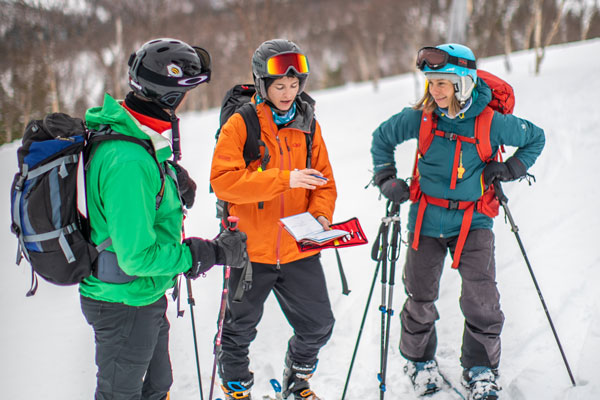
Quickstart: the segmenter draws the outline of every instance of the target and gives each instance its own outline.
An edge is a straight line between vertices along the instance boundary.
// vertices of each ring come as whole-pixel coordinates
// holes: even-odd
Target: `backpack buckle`
[[[458,135],[455,133],[449,132],[445,132],[444,135],[445,138],[451,140],[457,140]]]
[[[26,180],[26,176],[22,175],[19,175],[19,177],[15,184],[15,190],[19,192],[22,192],[24,185],[24,184]]]
[[[448,200],[448,205],[447,209],[452,210],[458,210],[459,208],[459,201],[453,200]]]

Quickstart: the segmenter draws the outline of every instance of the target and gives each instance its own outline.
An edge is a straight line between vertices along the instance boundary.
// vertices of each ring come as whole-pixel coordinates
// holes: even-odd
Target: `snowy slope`
[[[516,113],[545,129],[547,139],[545,151],[531,171],[538,180],[534,185],[512,183],[505,185],[510,207],[578,385],[573,388],[513,233],[499,216],[495,226],[498,279],[506,321],[503,336],[502,378],[503,399],[600,399],[600,377],[596,361],[600,354],[600,256],[594,235],[600,226],[597,209],[600,187],[596,171],[600,142],[597,113],[591,109],[594,94],[600,93],[600,77],[594,59],[600,59],[600,39],[586,42],[548,48],[540,76],[533,76],[534,56],[529,51],[512,55],[513,73],[505,74],[501,58],[481,60],[480,67],[499,74],[513,85],[517,94]],[[4,260],[0,270],[0,301],[3,317],[0,332],[0,379],[3,398],[14,400],[92,399],[95,383],[93,336],[80,311],[77,287],[60,288],[42,282],[36,297],[24,298],[30,280],[28,265],[14,266],[16,242],[8,228],[10,222],[8,192],[16,166],[16,143],[0,147],[0,179],[7,194],[1,198],[3,229],[0,233]],[[376,234],[385,206],[374,188],[363,189],[370,179],[370,133],[384,120],[416,100],[423,82],[409,74],[382,80],[377,93],[368,82],[315,93],[317,113],[327,143],[339,191],[335,220],[340,221],[357,215],[371,241]],[[370,257],[370,245],[340,251],[352,293],[343,297],[333,250],[323,251],[323,260],[337,322],[332,340],[321,352],[318,371],[311,383],[317,392],[328,400],[340,399],[375,266]],[[199,184],[198,200],[186,223],[186,234],[211,238],[217,233],[213,195],[208,195],[208,175],[219,111],[184,115],[182,124],[183,162]],[[269,392],[268,379],[281,376],[284,352],[291,330],[271,295],[256,340],[251,348],[252,367],[256,377],[255,398]],[[448,263],[443,276],[438,307],[440,314],[438,360],[447,377],[457,384],[461,370],[458,362],[463,321],[458,304],[461,280]],[[375,399],[379,397],[377,374],[379,363],[381,284],[377,283],[346,399]],[[208,393],[212,363],[212,345],[223,277],[216,268],[205,277],[194,281],[195,312],[205,399]],[[175,379],[171,399],[199,399],[189,308],[184,298],[185,318],[176,318],[176,304],[170,304],[171,348]],[[407,378],[402,373],[403,360],[398,353],[399,327],[398,313],[405,298],[399,277],[406,249],[402,246],[393,306],[396,312],[392,323],[386,398],[391,399],[414,398]],[[401,174],[409,177],[414,153],[414,144],[405,144],[396,151]],[[453,398],[447,393],[433,397],[440,400]],[[403,206],[402,219],[405,223],[407,206]]]

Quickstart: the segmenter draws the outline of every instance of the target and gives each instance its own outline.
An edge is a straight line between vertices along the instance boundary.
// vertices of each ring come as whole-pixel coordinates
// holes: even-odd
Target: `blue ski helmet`
[[[450,43],[436,46],[435,48],[429,47],[422,48],[419,52],[417,58],[417,67],[422,70],[428,79],[447,79],[454,83],[456,98],[461,102],[466,102],[471,95],[477,81],[476,59],[471,49],[466,46],[459,44]]]

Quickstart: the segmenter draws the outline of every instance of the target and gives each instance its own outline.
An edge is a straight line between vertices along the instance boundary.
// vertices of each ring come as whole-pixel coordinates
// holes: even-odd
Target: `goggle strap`
[[[448,60],[445,64],[450,64],[471,69],[477,69],[475,60],[470,60],[463,58],[455,57],[457,56],[448,55]]]
[[[184,81],[188,82],[194,78],[198,78],[200,83],[208,81],[210,77],[210,72],[204,72],[200,74],[193,77],[185,78],[179,77],[168,77],[157,73],[148,69],[140,62],[137,72],[137,76],[138,76],[159,85],[169,87],[189,87],[194,85],[192,84],[180,84],[180,81]]]

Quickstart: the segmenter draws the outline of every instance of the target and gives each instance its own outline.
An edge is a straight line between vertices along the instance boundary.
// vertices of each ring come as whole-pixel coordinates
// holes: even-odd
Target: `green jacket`
[[[80,292],[83,296],[98,300],[126,304],[132,306],[142,306],[152,304],[165,294],[166,290],[174,286],[176,275],[190,269],[192,262],[189,246],[181,244],[183,213],[175,182],[166,173],[164,193],[160,207],[156,211],[156,198],[161,186],[160,173],[156,163],[148,152],[138,144],[121,141],[109,141],[97,145],[86,174],[86,189],[92,241],[97,245],[110,237],[113,243],[107,250],[116,253],[120,268],[127,274],[139,277],[128,283],[116,284],[103,282],[91,275],[80,284]],[[86,123],[90,129],[96,129],[102,124],[108,124],[116,132],[142,139],[150,139],[156,151],[158,161],[170,168],[165,162],[171,155],[170,141],[158,133],[140,124],[114,99],[106,94],[103,106],[89,109],[86,114]]]

